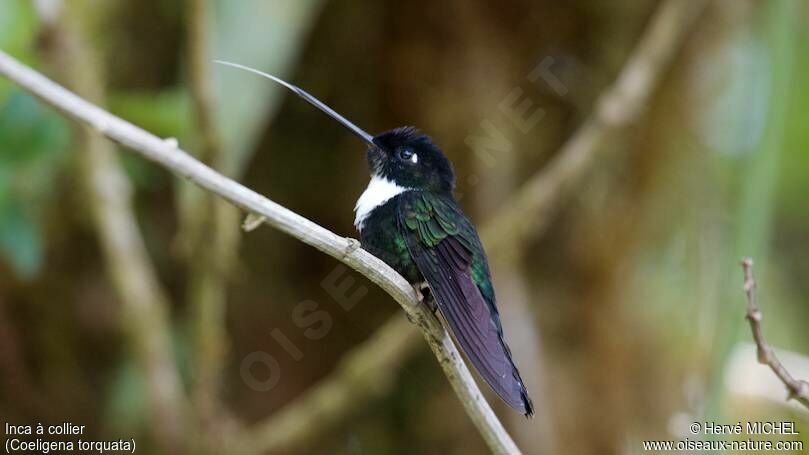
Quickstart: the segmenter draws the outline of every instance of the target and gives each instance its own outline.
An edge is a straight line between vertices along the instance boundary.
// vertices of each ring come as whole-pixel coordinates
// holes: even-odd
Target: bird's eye
[[[400,160],[405,161],[409,161],[415,164],[418,160],[417,154],[411,149],[407,147],[404,147],[399,149],[397,153]]]

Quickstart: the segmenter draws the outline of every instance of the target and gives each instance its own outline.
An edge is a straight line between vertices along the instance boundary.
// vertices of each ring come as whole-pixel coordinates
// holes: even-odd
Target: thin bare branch
[[[609,133],[628,124],[638,116],[659,81],[659,76],[668,67],[680,48],[692,21],[704,5],[704,0],[668,0],[655,14],[614,85],[607,89],[599,98],[597,110],[559,151],[555,160],[526,182],[517,192],[516,201],[499,210],[481,230],[481,237],[492,261],[512,255],[527,240],[540,235],[551,219],[553,210],[565,200],[566,192],[593,164],[596,153]],[[312,413],[321,412],[319,408],[307,406],[317,388],[326,388],[344,381],[335,373],[322,380],[316,388],[309,391],[287,407],[301,406]],[[371,338],[356,348],[358,354],[377,357],[362,359],[364,364],[381,366],[390,360],[368,346],[376,337]],[[298,412],[286,409],[257,425],[268,430],[274,426],[286,426],[293,415],[299,421]],[[343,402],[345,415],[360,406],[368,395],[358,395],[354,400]],[[404,329],[407,323],[399,320],[379,329],[393,332]],[[309,427],[309,437],[325,428],[321,425]],[[413,343],[413,338],[388,337],[400,343]],[[514,232],[515,228],[520,231],[514,238],[501,232]],[[285,447],[281,442],[274,441],[272,447]]]
[[[364,275],[394,298],[421,330],[468,414],[493,452],[500,454],[520,453],[483,396],[450,337],[433,314],[416,300],[415,291],[406,280],[379,259],[362,249],[356,247],[356,242],[339,236],[324,228],[209,168],[172,143],[165,141],[142,129],[111,114],[79,97],[4,53],[0,51],[0,73],[18,85],[75,120],[85,123],[108,138],[136,152],[140,155],[216,194],[244,210],[266,217],[265,223],[339,260]]]
[[[156,423],[154,427],[157,441],[165,450],[175,453],[183,453],[187,434],[186,404],[185,395],[172,351],[168,313],[169,300],[161,286],[149,257],[134,214],[131,184],[117,161],[112,146],[96,130],[78,124],[78,139],[81,145],[79,181],[83,184],[110,278],[122,303],[122,320],[134,352],[136,362],[143,371],[151,410]],[[81,27],[71,22],[68,11],[61,14],[43,18],[42,41],[46,61],[78,92],[100,103],[104,97],[104,86],[93,50],[79,31]]]
[[[743,288],[747,298],[747,304],[746,319],[748,320],[757,349],[758,362],[768,366],[785,386],[788,392],[788,399],[794,399],[809,408],[809,382],[794,378],[784,366],[777,357],[773,349],[767,342],[763,335],[761,324],[763,316],[756,302],[756,293],[757,285],[754,279],[752,270],[753,262],[751,258],[744,258],[741,263],[744,276]]]

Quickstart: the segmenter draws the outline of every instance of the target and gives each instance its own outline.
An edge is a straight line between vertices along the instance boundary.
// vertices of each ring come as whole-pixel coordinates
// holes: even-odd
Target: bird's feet
[[[423,283],[418,283],[413,286],[417,299],[417,303],[421,305],[427,305],[427,307],[434,315],[438,309],[433,298],[431,294],[430,289],[426,282],[421,282]],[[409,322],[416,325],[416,321],[407,312],[405,314]]]

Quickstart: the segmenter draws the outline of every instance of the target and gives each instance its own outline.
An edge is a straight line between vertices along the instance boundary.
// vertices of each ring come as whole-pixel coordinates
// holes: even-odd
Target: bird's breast
[[[418,270],[410,255],[405,238],[400,230],[398,216],[398,205],[399,199],[398,194],[374,208],[362,222],[363,226],[360,230],[360,237],[363,248],[386,263],[412,283],[422,280],[421,274]]]

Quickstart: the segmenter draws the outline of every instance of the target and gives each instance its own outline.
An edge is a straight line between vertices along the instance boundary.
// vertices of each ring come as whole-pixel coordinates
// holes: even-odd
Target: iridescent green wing
[[[425,192],[413,191],[401,195],[398,211],[400,232],[405,239],[410,254],[429,286],[438,307],[448,324],[451,331],[471,361],[486,381],[507,403],[527,414],[533,412],[519,374],[511,359],[510,352],[504,341],[485,255],[475,230],[452,197]]]

